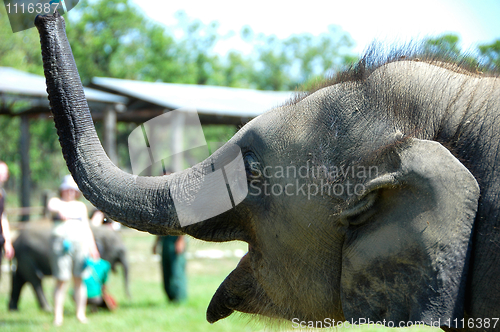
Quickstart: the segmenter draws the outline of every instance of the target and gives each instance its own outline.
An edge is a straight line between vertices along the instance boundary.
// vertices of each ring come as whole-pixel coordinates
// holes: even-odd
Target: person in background
[[[169,300],[175,303],[179,303],[187,299],[186,256],[186,243],[187,241],[185,236],[157,236],[153,246],[153,254],[157,254],[158,246],[161,245],[161,260],[164,290]],[[172,173],[169,171],[164,171],[163,175],[168,175]]]
[[[14,249],[12,245],[12,241],[10,231],[9,223],[7,218],[4,212],[5,202],[5,191],[3,187],[9,176],[8,165],[4,162],[0,160],[0,216],[1,220],[0,225],[0,268],[1,266],[2,258],[2,254],[1,250],[2,246],[4,251],[6,259],[11,260],[14,256]],[[1,273],[1,267],[0,270]]]
[[[109,262],[102,259],[93,261],[89,261],[89,266],[86,273],[87,275],[83,280],[87,289],[88,303],[90,306],[92,312],[97,311],[98,306],[112,310],[116,309],[117,305],[116,301],[107,291],[105,286],[111,266]]]
[[[156,254],[158,246],[161,242],[162,251],[161,252],[162,261],[161,259],[164,289],[170,301],[175,302],[183,302],[187,297],[186,259],[185,255],[186,247],[186,240],[185,236],[157,236],[156,240],[153,247],[153,254]]]
[[[121,224],[109,218],[101,211],[97,209],[94,211],[90,220],[91,226],[98,227],[102,225],[106,225],[111,227],[112,229],[116,231],[120,230],[121,226]]]
[[[60,198],[51,198],[48,203],[48,210],[53,214],[54,226],[52,233],[52,247],[51,266],[53,274],[56,279],[56,285],[54,293],[54,325],[59,326],[63,324],[63,311],[68,282],[72,277],[75,291],[76,313],[77,319],[83,323],[87,322],[86,314],[87,292],[85,285],[82,281],[82,274],[85,268],[88,257],[99,259],[99,253],[89,224],[87,208],[84,203],[77,200],[81,193],[71,175],[66,175],[59,189]]]

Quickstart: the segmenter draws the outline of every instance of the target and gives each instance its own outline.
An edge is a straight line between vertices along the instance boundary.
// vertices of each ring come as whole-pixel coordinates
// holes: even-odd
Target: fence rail
[[[10,208],[6,208],[4,212],[7,216],[8,217],[15,217],[20,216],[33,215],[44,216],[46,208],[43,206],[33,206],[31,207],[26,207]]]

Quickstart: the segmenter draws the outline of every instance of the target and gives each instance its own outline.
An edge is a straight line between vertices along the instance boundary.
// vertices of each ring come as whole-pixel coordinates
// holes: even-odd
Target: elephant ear
[[[422,321],[429,325],[453,325],[453,319],[463,319],[466,277],[473,223],[476,215],[479,196],[479,185],[465,166],[438,142],[413,139],[407,139],[403,148],[396,152],[396,170],[379,175],[368,183],[364,195],[350,206],[347,218],[349,222],[342,254],[341,295],[344,315],[347,320],[392,321],[397,327],[399,322]],[[366,200],[371,200],[368,209]]]

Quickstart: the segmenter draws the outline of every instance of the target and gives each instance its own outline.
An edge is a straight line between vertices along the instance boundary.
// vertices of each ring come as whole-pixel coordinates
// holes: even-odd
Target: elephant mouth
[[[276,313],[279,311],[258,283],[251,267],[248,252],[240,261],[238,265],[226,278],[221,284],[215,293],[208,307],[206,317],[208,322],[212,324],[231,315],[235,311],[253,314],[259,314],[265,316],[278,318]]]

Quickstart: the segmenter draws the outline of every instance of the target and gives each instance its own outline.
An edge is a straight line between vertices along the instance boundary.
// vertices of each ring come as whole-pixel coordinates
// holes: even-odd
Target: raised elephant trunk
[[[40,34],[43,62],[49,99],[63,154],[69,169],[83,194],[89,201],[111,217],[128,226],[157,234],[177,233],[181,230],[169,189],[174,182],[178,181],[182,174],[160,177],[139,177],[123,172],[112,163],[103,149],[97,136],[70,46],[66,36],[64,19],[57,12],[52,16],[37,16],[35,24]]]

